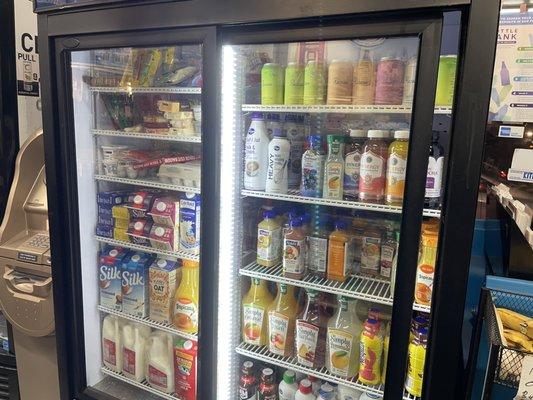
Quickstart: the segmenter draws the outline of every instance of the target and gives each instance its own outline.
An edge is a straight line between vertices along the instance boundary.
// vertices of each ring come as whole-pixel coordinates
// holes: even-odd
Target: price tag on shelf
[[[515,399],[526,400],[533,400],[533,355],[526,355],[522,361],[522,368],[519,385],[518,391]]]

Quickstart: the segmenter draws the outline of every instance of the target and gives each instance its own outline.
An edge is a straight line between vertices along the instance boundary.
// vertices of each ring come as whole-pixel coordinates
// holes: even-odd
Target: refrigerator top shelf
[[[152,320],[149,318],[144,318],[135,316],[116,310],[112,309],[99,305],[98,308],[101,312],[118,316],[125,319],[143,324],[166,332],[179,336],[183,338],[190,339],[197,341],[198,339],[197,335],[181,331],[177,329],[172,325],[159,322]]]
[[[363,391],[383,396],[383,385],[371,386],[363,384],[354,379],[345,379],[332,374],[324,367],[319,369],[311,368],[300,365],[295,357],[284,357],[270,353],[266,346],[256,346],[244,343],[241,343],[236,349],[237,353],[257,360],[269,363],[299,372],[317,377],[318,378],[346,386]]]
[[[135,244],[129,242],[117,240],[100,236],[95,235],[95,239],[100,242],[122,247],[134,250],[156,254],[177,259],[178,258],[186,260],[199,261],[199,256],[180,251],[173,252],[171,251],[161,250],[156,248]]]
[[[93,92],[108,93],[123,93],[127,94],[142,93],[153,93],[160,94],[164,93],[177,94],[201,94],[203,90],[199,87],[92,87],[89,89]]]
[[[101,369],[102,373],[115,378],[124,382],[126,382],[134,386],[156,395],[164,399],[173,400],[180,400],[180,398],[173,394],[168,394],[153,388],[146,381],[138,382],[132,379],[128,378],[120,373],[111,370],[104,366],[102,366]]]
[[[409,105],[272,105],[250,104],[242,104],[242,112],[272,112],[311,113],[331,113],[354,114],[369,114],[373,113],[380,114],[412,114],[412,107]],[[453,108],[449,107],[435,107],[434,114],[451,114]]]
[[[200,194],[201,192],[200,188],[189,187],[171,184],[166,183],[157,181],[126,178],[118,177],[114,176],[100,175],[95,175],[94,178],[98,181],[104,181],[127,184],[132,185],[139,186],[156,188],[187,193],[191,193]]]
[[[152,134],[140,132],[128,132],[116,130],[109,130],[93,129],[92,131],[93,135],[98,136],[123,137],[142,139],[147,139],[163,141],[180,142],[197,143],[201,143],[201,135],[195,136],[164,135],[162,134]]]
[[[300,196],[298,190],[290,188],[287,194],[283,194],[267,193],[263,191],[242,190],[241,192],[242,196],[247,197],[264,198],[310,204],[339,207],[389,213],[402,214],[402,206],[393,206],[382,204],[367,203],[344,200],[338,200],[319,198],[315,198]],[[434,217],[439,218],[441,214],[440,210],[430,209],[424,209],[423,215],[429,217]]]

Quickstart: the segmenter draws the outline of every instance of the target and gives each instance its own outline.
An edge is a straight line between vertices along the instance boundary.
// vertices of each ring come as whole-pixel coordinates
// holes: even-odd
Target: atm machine
[[[49,243],[48,212],[44,158],[43,135],[41,130],[30,137],[21,148],[17,157],[13,182],[9,195],[3,222],[0,228],[0,302],[5,316],[13,326],[13,332],[20,387],[21,400],[59,400],[59,389],[54,319],[51,262]]]

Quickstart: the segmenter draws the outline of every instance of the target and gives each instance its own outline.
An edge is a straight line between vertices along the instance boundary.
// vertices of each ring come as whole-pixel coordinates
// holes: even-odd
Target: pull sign
[[[522,369],[521,374],[518,391],[515,399],[525,400],[529,400],[533,399],[533,354],[528,354],[530,355],[525,355],[522,361]]]

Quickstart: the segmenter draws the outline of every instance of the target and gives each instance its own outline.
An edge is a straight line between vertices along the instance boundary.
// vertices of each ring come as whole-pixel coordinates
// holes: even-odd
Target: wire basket
[[[497,315],[496,307],[508,309],[522,314],[529,317],[533,317],[533,296],[524,295],[494,290],[489,290],[487,294],[487,299],[485,305],[485,319],[490,340],[492,345],[498,346],[494,375],[494,382],[513,388],[517,388],[519,383],[522,367],[522,361],[527,351],[514,349],[510,347],[502,336],[503,332],[503,327]]]

